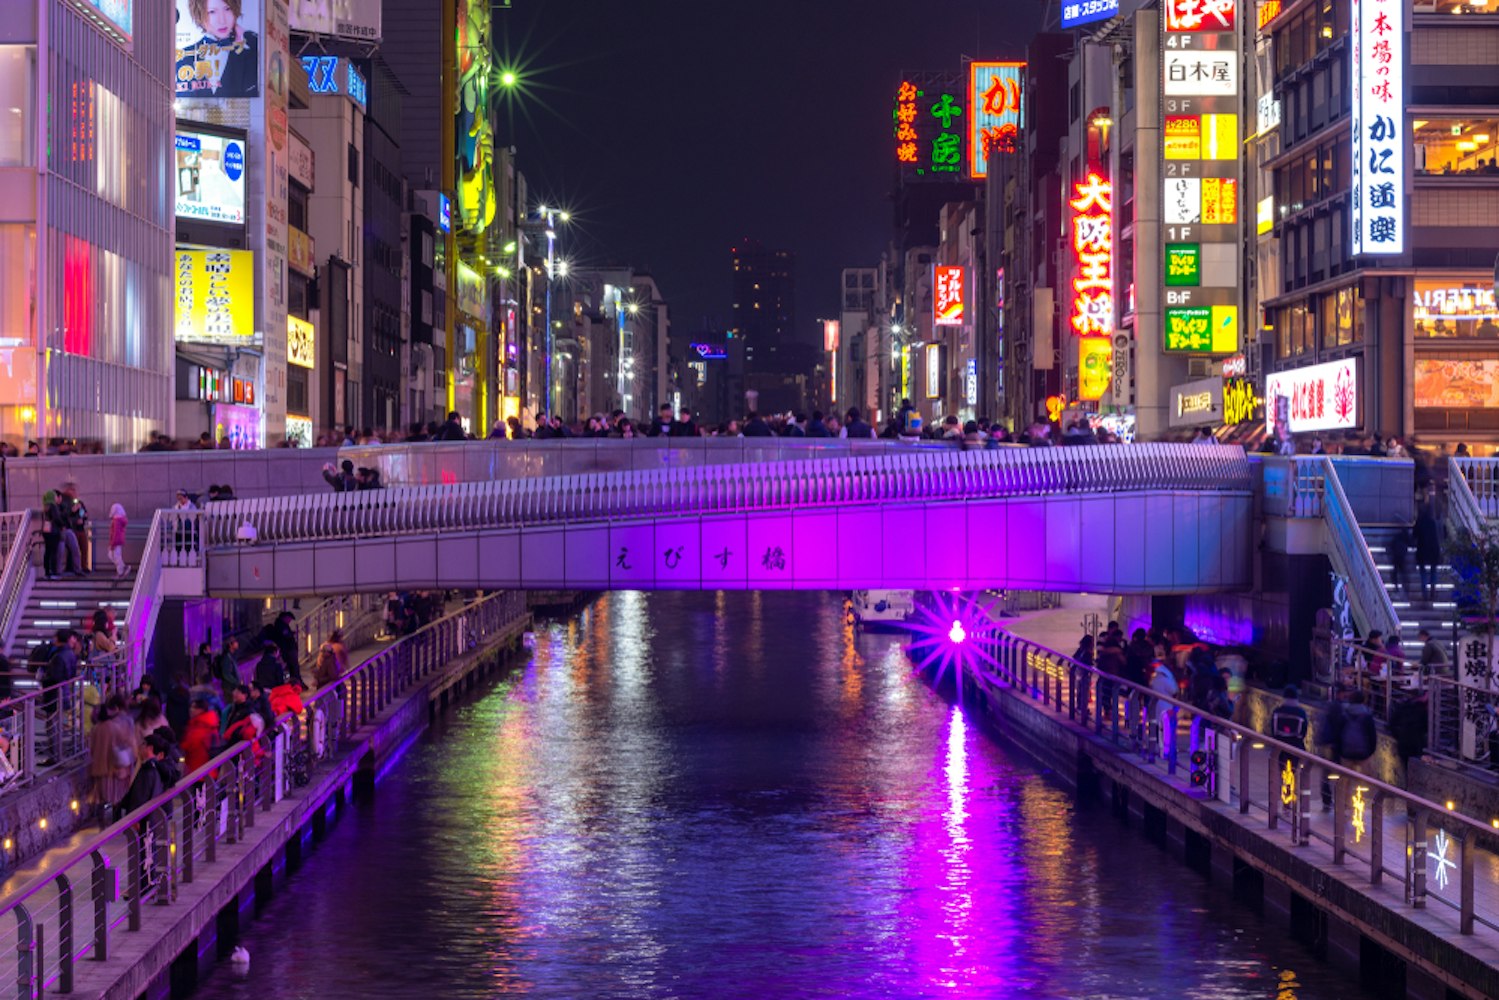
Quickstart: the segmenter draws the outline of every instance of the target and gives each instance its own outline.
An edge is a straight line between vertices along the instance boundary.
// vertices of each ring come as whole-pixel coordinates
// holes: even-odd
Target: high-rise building
[[[1491,5],[1453,0],[1329,0],[1315,4],[1274,4],[1275,16],[1261,17],[1260,38],[1269,42],[1264,75],[1270,85],[1259,97],[1259,132],[1274,132],[1279,148],[1264,162],[1267,184],[1260,194],[1257,228],[1271,237],[1261,305],[1270,335],[1265,347],[1263,395],[1270,422],[1293,433],[1419,435],[1423,440],[1491,447],[1499,441],[1499,318],[1492,273],[1499,242],[1499,84],[1491,55],[1499,41],[1499,12]]]
[[[377,60],[369,65],[369,102],[364,124],[365,176],[363,186],[364,209],[363,246],[366,315],[361,406],[363,425],[382,430],[400,430],[408,421],[405,412],[403,362],[407,349],[406,324],[402,311],[408,307],[404,283],[402,245],[405,183],[400,171],[401,86],[387,67]]]
[[[797,342],[794,280],[795,256],[792,251],[767,249],[756,240],[746,240],[732,249],[733,278],[732,333],[744,343],[746,372],[760,374],[799,374],[788,367],[793,344]]]
[[[110,450],[137,448],[149,431],[170,429],[172,414],[173,221],[172,146],[173,18],[169,4],[97,4],[86,14],[65,0],[24,0],[8,8],[0,53],[0,104],[7,108],[0,126],[0,189],[9,193],[0,231],[0,435],[22,449],[28,439],[66,437],[95,442]]]

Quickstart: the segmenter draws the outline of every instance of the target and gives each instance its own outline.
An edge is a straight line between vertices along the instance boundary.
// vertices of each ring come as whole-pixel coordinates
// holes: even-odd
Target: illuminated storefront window
[[[1471,15],[1494,14],[1499,12],[1499,5],[1492,0],[1415,0],[1412,10],[1416,14]]]
[[[1413,335],[1418,339],[1444,339],[1477,338],[1499,341],[1499,311],[1492,282],[1465,280],[1416,279],[1412,296]]]
[[[1482,175],[1499,177],[1499,119],[1418,119],[1413,120],[1414,152],[1414,172],[1423,175],[1452,176],[1469,176]]]

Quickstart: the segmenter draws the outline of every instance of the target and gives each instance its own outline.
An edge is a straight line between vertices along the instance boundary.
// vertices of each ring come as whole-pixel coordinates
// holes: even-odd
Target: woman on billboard
[[[178,17],[179,48],[176,75],[176,97],[250,98],[258,95],[258,34],[245,28],[245,0],[186,0],[187,16],[202,34],[195,42],[191,40],[192,30],[187,30],[187,44],[183,44],[182,4],[179,0]]]

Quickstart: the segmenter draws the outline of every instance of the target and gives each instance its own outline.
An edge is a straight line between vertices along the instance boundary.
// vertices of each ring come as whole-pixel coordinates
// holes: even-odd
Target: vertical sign
[[[1352,40],[1351,60],[1352,84],[1351,132],[1352,150],[1352,251],[1354,255],[1399,255],[1405,248],[1405,135],[1403,70],[1405,54],[1403,11],[1406,5],[1400,0],[1353,0],[1351,8]]]
[[[966,289],[965,284],[966,271],[962,266],[934,265],[933,296],[934,326],[962,326],[965,320]]]
[[[1239,350],[1241,171],[1239,0],[1161,0],[1163,136],[1161,152],[1163,250],[1160,274],[1164,307],[1163,349],[1168,353],[1231,354]]]
[[[1012,153],[1016,151],[1022,119],[1022,86],[1025,64],[1016,62],[972,62],[970,66],[969,105],[971,110],[968,140],[970,176],[977,181],[988,176],[990,155],[997,153]]]
[[[960,179],[965,171],[965,150],[967,129],[966,84],[956,73],[916,73],[907,75],[898,87],[892,115],[895,158],[903,181]]]
[[[1110,336],[1114,328],[1114,304],[1112,264],[1112,186],[1096,173],[1090,173],[1086,181],[1074,184],[1074,196],[1070,203],[1072,210],[1072,244],[1074,253],[1073,286],[1074,298],[1070,321],[1074,333],[1080,336]]]

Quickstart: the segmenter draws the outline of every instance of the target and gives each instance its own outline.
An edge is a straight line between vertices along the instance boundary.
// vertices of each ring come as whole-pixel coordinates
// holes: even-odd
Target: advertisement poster
[[[176,216],[182,218],[238,225],[245,222],[245,145],[243,140],[179,129],[175,141],[177,183]]]
[[[1274,434],[1277,421],[1292,433],[1353,428],[1358,426],[1360,393],[1355,358],[1269,374],[1266,380],[1265,398],[1271,419],[1266,429]]]
[[[176,0],[176,48],[175,99],[222,98],[252,99],[260,95],[260,20],[262,0]]]
[[[1419,408],[1485,409],[1499,408],[1499,361],[1489,360],[1468,361],[1417,359],[1415,363],[1414,388],[1414,408]]]
[[[253,252],[232,250],[185,250],[176,250],[175,287],[175,339],[180,342],[233,342],[246,340],[254,336],[254,273],[255,261]]]
[[[232,450],[254,450],[262,447],[260,410],[252,407],[233,404],[216,404],[214,408],[215,440],[229,439]]]

